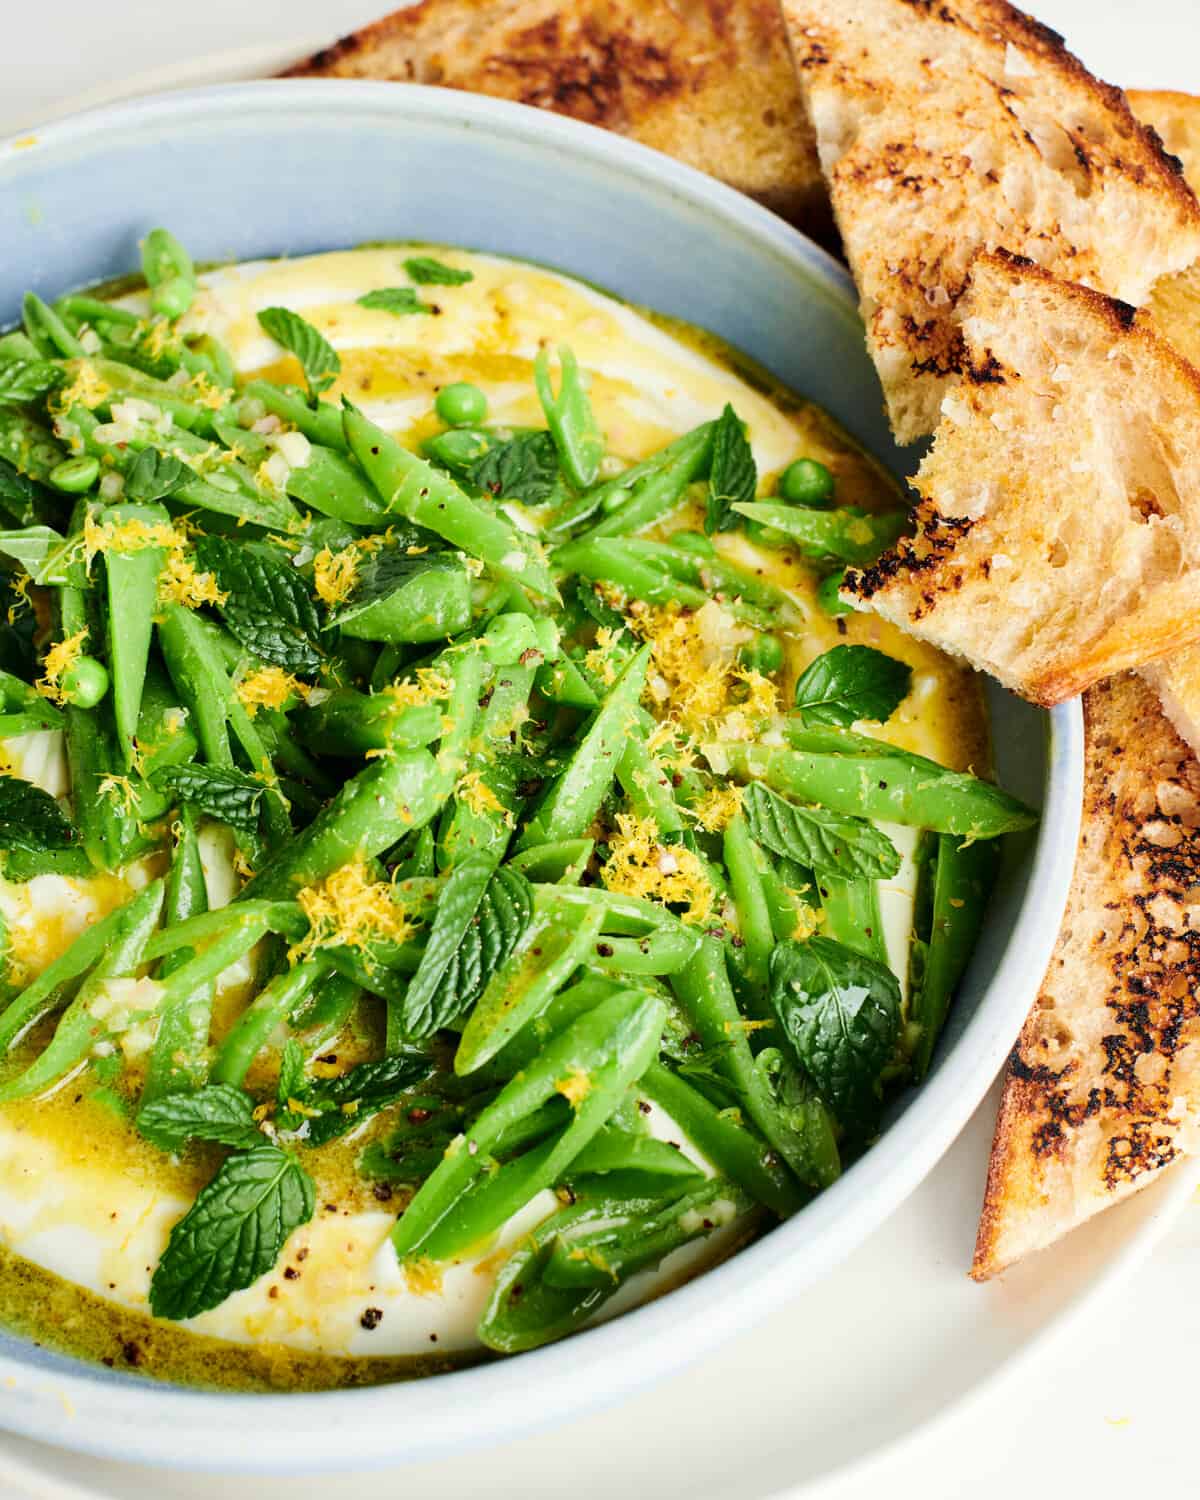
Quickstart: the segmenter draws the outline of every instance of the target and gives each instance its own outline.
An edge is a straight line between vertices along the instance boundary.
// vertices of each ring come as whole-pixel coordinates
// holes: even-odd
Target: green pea
[[[835,618],[855,612],[853,606],[842,601],[839,595],[845,579],[845,569],[839,569],[823,578],[817,589],[817,603],[825,613]]]
[[[738,653],[738,659],[744,667],[765,675],[771,675],[778,672],[784,664],[785,654],[783,643],[776,634],[760,633],[741,647]]]
[[[64,695],[73,706],[86,709],[93,707],[103,699],[109,688],[109,674],[104,664],[95,657],[82,655],[63,673],[60,686]]]
[[[98,459],[93,456],[82,456],[64,460],[55,465],[48,475],[49,483],[62,492],[72,494],[82,493],[90,489],[99,476],[100,466]]]
[[[505,666],[516,664],[526,651],[539,649],[534,623],[526,614],[507,612],[499,615],[490,623],[483,638],[483,654],[492,665]]]
[[[807,458],[802,458],[793,462],[783,471],[778,483],[778,495],[791,502],[814,508],[828,508],[833,500],[835,485],[834,477],[828,468],[817,461]]]
[[[487,399],[483,391],[471,383],[459,382],[442,387],[435,400],[436,414],[450,427],[475,425],[485,420],[487,410]]]

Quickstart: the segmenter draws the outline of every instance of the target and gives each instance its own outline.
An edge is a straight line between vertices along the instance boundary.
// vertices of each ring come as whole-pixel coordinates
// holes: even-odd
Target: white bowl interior
[[[47,296],[136,267],[138,238],[158,222],[170,226],[200,261],[302,253],[372,241],[420,238],[531,257],[593,281],[620,295],[711,329],[825,407],[898,474],[912,463],[890,444],[848,277],[828,256],[757,205],[665,157],[574,122],[451,91],[369,84],[294,82],[239,85],[167,95],[80,116],[40,132],[34,144],[0,145],[0,327],[15,319],[28,286]],[[502,1437],[619,1396],[707,1349],[840,1260],[908,1194],[947,1148],[987,1088],[1013,1040],[1048,960],[1072,867],[1081,793],[1082,725],[1076,704],[1044,715],[995,688],[989,694],[1000,780],[1044,810],[1040,832],[1010,853],[981,939],[925,1086],[895,1100],[883,1139],[820,1199],[735,1258],[667,1297],[557,1347],[418,1383],[307,1396],[235,1396],[186,1391],[74,1362],[0,1334],[0,1425],[36,1438],[114,1456],[183,1466],[276,1471],[390,1463]]]

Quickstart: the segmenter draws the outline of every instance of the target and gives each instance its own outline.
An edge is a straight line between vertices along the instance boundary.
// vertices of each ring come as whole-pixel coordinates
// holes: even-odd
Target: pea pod
[[[729,875],[742,946],[739,951],[744,975],[761,995],[765,990],[769,957],[775,945],[770,908],[760,869],[760,857],[742,814],[738,813],[726,827],[723,837],[724,862]],[[767,1013],[764,1003],[756,1012],[760,1017]]]
[[[120,750],[127,770],[133,765],[137,748],[138,723],[157,600],[158,579],[165,564],[166,550],[161,543],[148,540],[145,544],[106,551],[104,559],[108,601],[107,626],[109,669],[112,677],[114,714]],[[105,527],[151,530],[169,526],[168,513],[158,505],[123,504],[110,507],[104,514]]]
[[[686,1138],[709,1159],[724,1176],[737,1183],[752,1198],[770,1208],[782,1220],[797,1211],[807,1199],[780,1158],[752,1128],[719,1109],[678,1075],[657,1062],[649,1067],[639,1083],[640,1092],[669,1116]]]
[[[507,1130],[560,1093],[567,1097],[574,1112],[570,1123],[539,1162],[539,1185],[551,1185],[602,1126],[629,1084],[645,1070],[656,1049],[666,1012],[662,1002],[636,992],[620,992],[580,1017],[546,1047],[542,1054],[504,1088],[494,1102],[484,1110],[464,1137],[460,1137],[405,1211],[392,1236],[400,1260],[416,1257],[439,1224],[487,1169],[491,1155]],[[478,1226],[467,1224],[460,1231],[471,1244]]]
[[[373,750],[418,748],[436,740],[441,734],[443,709],[437,702],[402,706],[391,694],[381,692],[368,695],[348,687],[335,689],[313,706],[301,710],[292,720],[297,733],[314,748],[325,754],[359,756]]]
[[[576,488],[584,489],[593,483],[604,451],[604,440],[595,419],[573,351],[562,344],[558,350],[560,365],[560,389],[556,396],[551,385],[548,351],[544,348],[539,350],[534,367],[535,386],[564,471]]]
[[[104,986],[110,980],[133,976],[143,959],[146,945],[159,919],[163,898],[163,882],[158,880],[145,887],[119,912],[120,920],[110,928],[110,940],[94,968],[64,1012],[49,1043],[24,1072],[0,1087],[0,1105],[40,1092],[85,1061],[94,1046],[110,1034],[100,1003]],[[5,1028],[16,1005],[27,1004],[28,990],[3,1017]]]
[[[23,300],[22,309],[22,319],[26,335],[43,358],[65,357],[69,358],[82,355],[85,350],[60,315],[33,292],[27,292]]]
[[[712,595],[702,584],[683,582],[659,556],[637,551],[631,543],[608,538],[591,539],[590,534],[556,549],[553,555],[555,566],[564,573],[576,573],[591,580],[612,585],[631,598],[662,606],[679,606],[693,611],[702,608]],[[778,622],[770,612],[743,598],[734,597],[725,601],[727,608],[739,619],[763,631],[770,631]]]
[[[818,884],[827,935],[846,946],[886,966],[889,962],[879,898],[879,882],[870,880],[848,880],[822,874]]]
[[[805,1142],[801,1141],[770,1091],[767,1078],[756,1066],[748,1041],[746,1024],[739,1011],[729,981],[723,948],[716,938],[705,935],[697,956],[671,979],[671,985],[691,1023],[706,1048],[714,1054],[749,1117],[801,1181],[817,1187],[824,1184],[812,1181],[813,1162]]]
[[[213,1082],[240,1087],[257,1055],[267,1043],[273,1031],[296,1012],[313,992],[330,974],[332,963],[327,954],[317,953],[306,960],[276,975],[239,1017],[220,1045],[211,1072]]]
[[[908,1019],[921,1028],[911,1059],[914,1078],[919,1081],[928,1071],[934,1046],[947,1016],[954,990],[966,967],[986,912],[988,898],[999,867],[999,850],[994,842],[967,843],[947,834],[938,835],[932,873],[928,925],[920,934],[922,961],[914,976]]]
[[[794,547],[805,556],[815,559],[831,559],[861,566],[872,562],[887,548],[913,529],[909,512],[900,510],[878,513],[867,513],[850,509],[823,510],[766,502],[735,503],[732,510],[752,521],[783,535],[786,544]]]
[[[203,1052],[207,1043],[213,995],[212,985],[182,997],[180,1005],[168,1010],[160,1006],[158,1027],[142,1093],[142,1107],[165,1095],[203,1083]],[[208,909],[207,889],[195,827],[188,809],[179,811],[173,859],[165,881],[164,918],[168,929]],[[184,945],[173,948],[159,962],[158,977],[163,980],[186,965],[195,955],[191,948]]]
[[[375,857],[408,832],[423,825],[435,815],[445,796],[438,796],[439,782],[434,761],[427,750],[405,751],[373,762],[346,784],[307,827],[268,861],[243,888],[242,897],[273,900],[290,898],[302,886],[315,884],[349,861]]]
[[[572,516],[565,514],[554,523],[556,531],[599,512],[602,518],[582,535],[589,540],[607,536],[626,536],[661,519],[681,503],[690,484],[706,475],[711,459],[714,423],[705,423],[607,482],[590,490]]]
[[[985,840],[1029,828],[1037,821],[1037,813],[991,783],[941,767],[937,763],[883,746],[875,753],[831,753],[752,744],[722,743],[701,746],[711,766],[742,781],[761,780],[779,793],[838,812]]]
[[[692,1193],[649,1202],[602,1197],[577,1204],[546,1220],[513,1254],[499,1272],[477,1330],[481,1342],[498,1352],[513,1353],[531,1349],[576,1331],[596,1313],[634,1272],[657,1263],[673,1250],[711,1229],[747,1206],[735,1188],[715,1178]]]
[[[467,1021],[455,1056],[454,1069],[459,1076],[469,1075],[491,1059],[530,1020],[540,1012],[580,964],[590,957],[603,920],[602,908],[595,906],[580,912],[553,901],[535,899],[535,917],[514,952],[489,981]],[[553,887],[556,896],[563,888]]]
[[[584,913],[595,910],[602,915],[594,955],[590,961],[603,972],[626,974],[671,974],[681,968],[695,955],[700,943],[699,930],[687,926],[660,904],[646,900],[621,896],[600,887],[556,887],[547,900],[562,909]]]
[[[348,445],[389,510],[433,531],[474,557],[503,578],[527,588],[542,597],[556,602],[558,595],[549,570],[507,518],[469,498],[450,477],[406,449],[347,404],[343,420]]]
[[[612,781],[630,724],[634,721],[650,657],[650,645],[641,647],[622,672],[569,761],[517,841],[518,848],[582,836],[590,826]]]
[[[313,443],[335,451],[348,452],[350,446],[344,430],[341,410],[332,403],[319,400],[312,404],[295,388],[282,387],[263,380],[254,380],[246,383],[242,390],[243,400],[260,403],[260,410],[264,408],[304,434]]]
[[[157,228],[150,231],[141,245],[142,268],[150,291],[151,306],[156,313],[171,319],[179,318],[191,305],[197,290],[196,274],[190,256],[178,240],[165,229]]]

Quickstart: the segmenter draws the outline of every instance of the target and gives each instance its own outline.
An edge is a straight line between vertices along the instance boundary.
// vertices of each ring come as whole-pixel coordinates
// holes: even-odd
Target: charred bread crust
[[[1094,687],[1084,698],[1086,748],[1083,820],[1073,882],[1060,935],[1036,1004],[1010,1057],[997,1123],[971,1275],[986,1280],[1024,1253],[1046,1246],[1083,1220],[1145,1184],[1189,1146],[1181,1137],[1200,1099],[1200,763],[1158,709],[1152,691],[1131,673]]]

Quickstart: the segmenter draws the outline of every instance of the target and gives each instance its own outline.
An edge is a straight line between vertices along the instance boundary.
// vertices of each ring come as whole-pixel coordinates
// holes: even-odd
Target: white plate
[[[616,1407],[502,1447],[374,1474],[282,1479],[166,1474],[59,1451],[11,1438],[0,1441],[0,1479],[37,1500],[213,1500],[366,1500],[393,1500],[404,1494],[436,1494],[439,1500],[474,1500],[486,1493],[536,1500],[608,1500],[619,1494],[661,1500],[758,1500],[798,1494],[837,1473],[880,1463],[905,1441],[937,1436],[957,1411],[1001,1380],[1013,1379],[1048,1342],[1069,1333],[1076,1318],[1130,1274],[1164,1234],[1194,1191],[1200,1163],[1183,1162],[1163,1175],[1158,1184],[1087,1225],[1057,1247],[992,1284],[979,1288],[965,1278],[995,1109],[993,1092],[937,1170],[900,1210],[832,1275],[782,1306],[769,1324],[731,1341],[701,1363]]]

